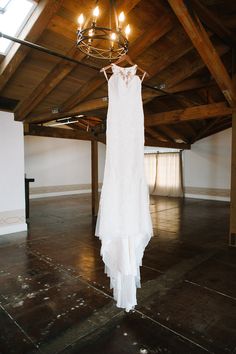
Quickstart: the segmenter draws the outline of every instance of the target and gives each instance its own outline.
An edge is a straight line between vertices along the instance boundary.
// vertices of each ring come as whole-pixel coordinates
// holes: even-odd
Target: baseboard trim
[[[27,230],[27,226],[25,218],[25,210],[23,209],[18,209],[14,210],[10,210],[2,211],[0,213],[0,235],[4,235],[6,234],[18,232],[25,231]]]
[[[91,193],[91,184],[90,183],[88,184],[65,185],[48,186],[38,187],[31,187],[30,190],[30,199],[42,198],[47,197],[52,197],[69,195],[82,194],[86,194]],[[101,190],[102,184],[103,183],[99,183],[98,188],[99,186],[99,191]]]
[[[188,186],[186,187],[185,188],[185,197],[200,199],[214,200],[223,201],[230,201],[230,189],[211,188],[201,187],[194,187]]]
[[[55,192],[39,194],[30,195],[30,199],[35,199],[42,198],[53,197],[62,196],[71,195],[84,194],[91,193],[91,190],[78,190],[80,191],[75,191],[59,192]]]
[[[27,225],[26,223],[22,223],[22,224],[11,225],[3,226],[0,227],[0,235],[1,237],[9,234],[16,233],[24,231],[27,231]]]
[[[212,196],[206,195],[202,195],[192,194],[186,193],[185,196],[187,198],[199,199],[210,200],[221,201],[230,202],[230,198],[228,197]]]

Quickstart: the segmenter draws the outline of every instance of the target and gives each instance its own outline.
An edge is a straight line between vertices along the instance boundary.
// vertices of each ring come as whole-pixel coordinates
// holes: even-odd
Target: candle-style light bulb
[[[123,10],[120,14],[118,20],[119,18],[119,22],[124,22],[125,18],[125,16]]]
[[[114,33],[111,34],[111,39],[114,41],[116,38],[116,34]]]
[[[111,40],[111,44],[113,48],[114,45],[114,41],[116,40],[116,35],[113,31],[113,34],[112,32],[110,36]]]
[[[88,33],[91,38],[94,34],[94,33],[93,29],[90,29]]]
[[[127,40],[128,38],[128,37],[131,31],[130,25],[128,24],[125,29],[125,33]]]
[[[85,19],[84,18],[83,14],[80,14],[80,16],[78,18],[79,30],[81,30]]]
[[[96,20],[99,15],[99,8],[100,7],[96,6],[93,11],[93,15]]]

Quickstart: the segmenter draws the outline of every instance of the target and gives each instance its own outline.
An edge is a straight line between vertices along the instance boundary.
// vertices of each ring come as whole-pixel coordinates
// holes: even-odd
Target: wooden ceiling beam
[[[89,132],[80,131],[72,129],[57,128],[51,127],[40,126],[33,124],[29,124],[25,132],[25,135],[36,136],[48,137],[59,138],[69,139],[84,140],[98,140],[99,142],[106,143],[106,137],[104,133],[96,136],[92,136]],[[190,145],[186,144],[181,144],[177,143],[160,141],[156,139],[146,138],[145,141],[145,146],[150,146],[163,147],[181,149],[191,149]]]
[[[185,80],[187,79],[196,72],[204,67],[204,65],[201,59],[197,57],[194,62],[189,65],[189,62],[183,63],[185,70],[178,70],[178,75],[173,75],[166,83],[167,88],[166,91],[174,93],[180,91],[188,90],[195,87],[195,88],[206,85],[205,82],[197,79]],[[85,85],[77,92],[72,96],[71,101],[72,99],[75,107],[86,99],[86,97],[92,93],[104,83],[104,79],[99,76],[95,76],[87,85]],[[47,112],[40,114],[40,121],[39,119],[39,115],[33,115],[29,116],[24,120],[30,122],[49,121],[54,119],[54,115],[49,112]],[[228,49],[224,46],[219,46],[217,49],[220,56],[226,53]],[[153,97],[147,98],[149,100],[163,94],[154,91],[149,91],[149,95],[152,92]],[[66,104],[65,102],[64,111],[62,107],[63,114],[62,112],[57,118],[65,116],[64,115],[69,110],[65,110]],[[77,110],[73,108],[72,111],[77,113]],[[52,75],[55,80],[55,73]],[[15,119],[17,120],[20,118],[16,116]],[[156,68],[154,73],[156,75]],[[168,60],[166,65],[169,64]],[[151,69],[153,71],[153,65]]]
[[[215,86],[215,82],[206,80],[204,79],[206,78],[187,78],[175,84],[169,90],[168,88],[168,92],[175,93],[179,92],[184,94],[185,92],[199,90],[197,89]]]
[[[236,92],[231,79],[226,69],[212,43],[209,38],[207,33],[201,23],[199,19],[196,15],[194,16],[190,13],[183,0],[168,0],[169,3],[182,25],[205,64],[217,83],[222,92],[227,100],[231,106],[236,106]]]
[[[90,132],[84,131],[80,131],[72,129],[58,128],[53,127],[41,126],[35,124],[31,124],[26,128],[25,133],[25,135],[40,136],[58,138],[72,139],[83,140],[94,140],[95,138]]]
[[[129,51],[129,55],[132,59],[137,57],[148,47],[149,47],[159,40],[162,37],[173,28],[174,24],[174,19],[172,15],[170,14],[164,14],[155,21],[155,24],[150,25],[150,29],[144,33],[141,37],[138,37],[130,47]]]
[[[190,79],[190,77],[196,73],[204,68],[204,63],[199,56],[195,56],[190,62],[188,57],[183,57],[179,66],[176,62],[175,67],[173,71],[171,70],[172,75],[163,82],[166,86],[165,91],[169,92],[174,93],[190,89],[187,85],[192,85],[196,79]],[[224,45],[218,45],[216,49],[220,56],[224,55],[230,49]],[[212,85],[212,82],[209,84]],[[184,66],[184,71],[183,69]]]
[[[149,30],[145,32],[142,36],[138,38],[130,48],[129,53],[133,60],[139,55],[146,49],[160,38],[166,33],[173,27],[173,22],[169,14],[163,16],[158,19],[153,26],[150,26]],[[71,109],[83,101],[103,84],[104,84],[104,77],[100,75],[97,75],[87,83],[72,96],[62,105],[61,110],[66,111]]]
[[[39,38],[55,13],[56,13],[62,4],[63,0],[41,0],[36,7],[23,29],[19,36],[19,39],[23,39],[32,42],[36,42]],[[18,43],[14,43],[9,52],[1,63],[0,66],[0,92],[4,88],[10,79],[31,49]]]
[[[77,123],[68,124],[68,126],[76,130],[83,131],[87,131],[87,127],[84,123],[76,122]]]
[[[202,2],[198,0],[191,0],[191,4],[193,8],[206,26],[220,38],[226,43],[231,46],[235,46],[236,45],[236,41],[235,36],[230,29],[226,27],[223,23],[221,19],[218,18],[216,14],[215,14],[202,4]]]
[[[174,129],[171,127],[167,125],[162,125],[159,131],[163,132],[173,140],[171,141],[176,141],[177,139],[181,139],[183,142],[188,144],[189,142],[188,138],[181,132],[178,130]]]
[[[226,121],[224,124],[218,126],[214,126],[210,131],[208,131],[203,135],[196,140],[197,141],[201,140],[202,139],[212,135],[220,132],[224,130],[229,129],[232,125],[232,119],[229,119],[227,123]]]
[[[191,145],[187,144],[178,143],[170,142],[159,141],[155,139],[149,138],[145,138],[145,146],[163,147],[170,148],[180,149],[184,149],[188,150],[191,149]]]
[[[226,116],[232,114],[233,110],[232,108],[227,106],[223,101],[219,103],[211,104],[198,106],[177,110],[167,112],[163,112],[149,115],[145,118],[145,126],[152,126],[164,124],[174,124],[193,120],[197,120],[208,119],[221,116]]]
[[[26,98],[23,102],[19,104],[16,110],[15,115],[15,120],[20,121],[24,121],[28,114],[49,94],[69,73],[75,68],[77,64],[70,62],[66,62],[62,59],[47,75],[44,79],[35,89],[30,96]],[[128,2],[121,0],[119,2],[118,8],[121,8],[127,13],[132,10],[132,8],[141,0],[135,0]],[[82,60],[86,55],[77,49],[75,44],[67,54],[68,56],[82,61]],[[106,11],[104,12],[103,19],[107,16]]]
[[[47,111],[39,114],[29,116],[25,120],[26,122],[31,123],[38,123],[50,121],[55,119],[67,117],[80,114],[85,114],[89,112],[105,108],[108,106],[108,96],[103,97],[84,101],[79,104],[71,110],[67,112],[57,113],[59,114],[53,114]],[[168,89],[168,93],[176,93],[180,92],[183,93],[189,91],[198,89],[204,87],[208,87],[214,83],[212,82],[204,82],[204,80],[197,78],[193,79],[187,79],[180,83]],[[144,90],[142,94],[142,98],[144,102],[151,99],[165,95],[157,91],[151,90]]]
[[[185,121],[187,122],[184,122],[180,125],[178,127],[179,130],[182,130],[180,131],[188,136],[188,143],[190,143],[192,136],[193,138],[196,134],[196,131],[195,130],[191,124],[191,120],[190,122]]]
[[[151,137],[156,139],[160,141],[171,141],[170,139],[166,138],[166,136],[155,129],[154,131],[154,129],[149,127],[145,127],[145,133],[148,133]]]
[[[219,117],[215,119],[209,123],[202,129],[200,129],[193,139],[191,141],[192,144],[198,140],[203,136],[215,126],[218,124],[216,123],[220,123],[222,119],[222,117]]]
[[[134,59],[144,51],[148,47],[159,39],[172,29],[174,24],[174,20],[167,14],[162,17],[155,24],[151,30],[146,32],[141,38],[139,37],[135,42],[129,49],[129,55]],[[156,75],[159,72],[164,69],[169,65],[174,62],[192,49],[192,44],[188,42],[184,42],[180,47],[173,48],[169,51],[162,56],[159,61],[147,69],[147,70],[151,77]],[[95,80],[93,89],[89,87],[86,93],[86,86],[80,90],[72,97],[67,101],[66,101],[62,107],[62,110],[65,111],[69,109],[73,109],[78,103],[83,101],[90,95],[100,87],[97,83],[96,77]],[[101,86],[104,82],[104,78],[101,78]],[[157,95],[161,95],[160,93]],[[152,40],[149,39],[152,38]]]

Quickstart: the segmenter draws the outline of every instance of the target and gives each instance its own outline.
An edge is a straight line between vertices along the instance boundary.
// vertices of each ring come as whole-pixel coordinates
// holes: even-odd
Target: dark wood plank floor
[[[100,241],[94,237],[94,226],[91,216],[90,195],[81,195],[35,200],[31,202],[31,215],[28,235],[23,233],[0,237],[0,354],[18,353],[103,354],[169,353],[173,354],[204,353],[236,353],[236,250],[227,247],[229,216],[229,204],[224,202],[207,201],[201,200],[152,197],[150,205],[155,234],[145,252],[142,270],[142,288],[138,290],[138,305],[136,310],[128,314],[115,307],[112,299],[108,279],[104,274],[102,261],[100,255]]]

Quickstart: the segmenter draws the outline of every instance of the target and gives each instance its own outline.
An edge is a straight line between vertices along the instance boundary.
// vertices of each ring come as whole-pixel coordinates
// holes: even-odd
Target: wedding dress
[[[106,144],[106,154],[104,176],[100,199],[95,234],[102,240],[101,253],[105,266],[105,271],[110,278],[110,285],[113,290],[113,295],[118,307],[124,308],[128,311],[134,308],[137,303],[136,298],[136,288],[140,286],[140,268],[145,248],[153,234],[152,223],[149,208],[149,193],[144,168],[144,118],[141,93],[142,80],[136,75],[137,65],[125,68],[112,64],[112,76],[108,79],[104,70],[104,73],[108,81],[108,92],[109,101],[107,117]]]

